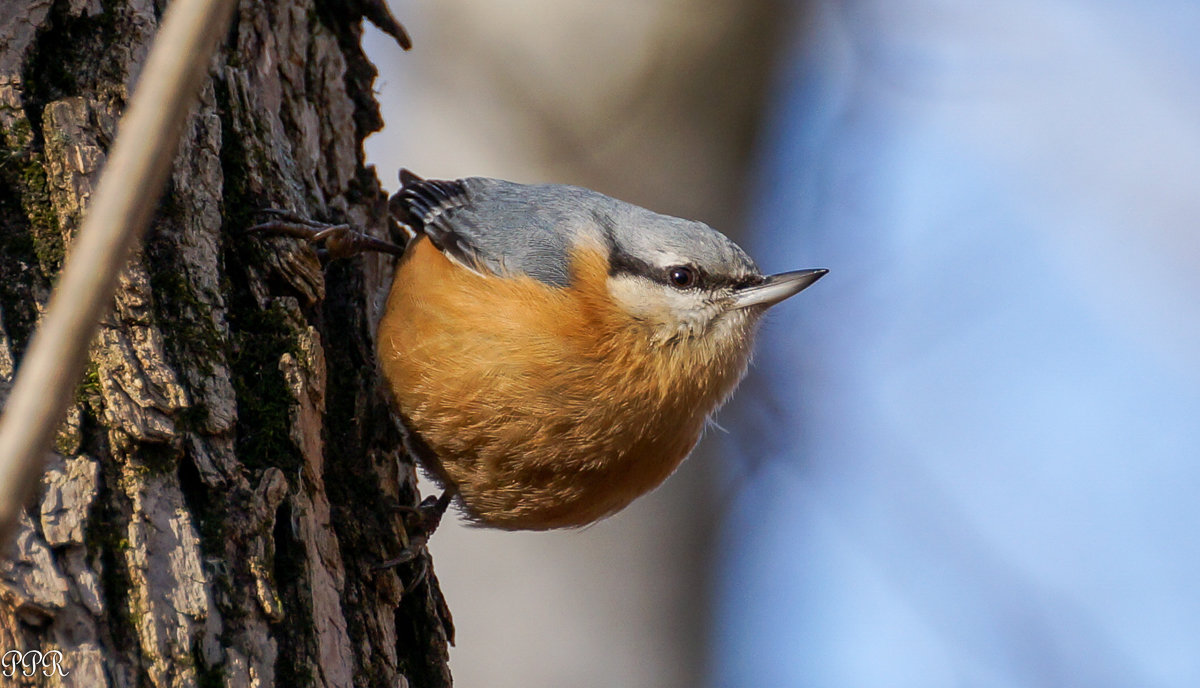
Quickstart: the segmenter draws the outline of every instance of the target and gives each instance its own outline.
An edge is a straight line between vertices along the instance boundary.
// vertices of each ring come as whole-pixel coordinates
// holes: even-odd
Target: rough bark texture
[[[446,643],[453,631],[432,571],[414,591],[403,592],[421,564],[380,572],[371,567],[399,551],[400,521],[389,505],[414,503],[413,472],[377,376],[372,343],[375,296],[390,272],[390,262],[375,257],[322,266],[313,251],[292,239],[247,236],[255,207],[285,207],[319,219],[352,222],[388,234],[385,201],[373,169],[364,167],[361,140],[382,125],[370,88],[376,72],[361,52],[358,4],[297,0],[262,3],[243,1],[185,133],[166,193],[142,249],[122,275],[114,306],[92,347],[86,379],[56,443],[40,493],[22,520],[16,544],[0,561],[0,650],[61,650],[67,676],[34,679],[48,686],[447,686]],[[162,4],[147,0],[30,0],[0,7],[0,403],[76,230],[161,14]]]

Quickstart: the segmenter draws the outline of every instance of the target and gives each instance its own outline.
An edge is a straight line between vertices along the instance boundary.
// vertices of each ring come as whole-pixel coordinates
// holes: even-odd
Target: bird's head
[[[654,344],[711,348],[716,353],[748,351],[758,322],[768,308],[807,288],[828,271],[823,269],[802,270],[764,276],[752,259],[730,239],[703,223],[655,214],[632,206],[622,206],[624,212],[605,223],[609,252],[608,290],[614,301],[633,319],[646,327]]]

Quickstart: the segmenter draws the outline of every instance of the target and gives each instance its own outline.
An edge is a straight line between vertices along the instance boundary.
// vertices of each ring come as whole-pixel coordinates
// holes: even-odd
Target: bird
[[[430,533],[452,500],[473,524],[509,530],[546,530],[586,526],[611,515],[661,484],[691,452],[718,408],[729,398],[747,370],[758,325],[768,308],[806,289],[829,271],[815,268],[765,276],[739,245],[704,223],[659,214],[581,187],[555,184],[526,184],[481,177],[434,181],[400,170],[401,188],[388,200],[390,215],[413,234],[403,249],[355,232],[348,225],[292,224],[283,231],[324,242],[339,255],[382,250],[399,256],[377,333],[376,353],[411,452],[443,492],[421,504]]]

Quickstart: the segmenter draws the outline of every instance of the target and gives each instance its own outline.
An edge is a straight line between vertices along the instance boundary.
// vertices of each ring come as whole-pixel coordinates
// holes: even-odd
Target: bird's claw
[[[336,259],[349,257],[366,252],[378,252],[400,255],[404,253],[404,248],[395,244],[372,237],[348,224],[331,224],[319,222],[298,215],[289,211],[265,207],[257,212],[274,217],[274,219],[249,227],[246,231],[250,233],[272,234],[299,238],[327,252],[329,256]]]
[[[403,514],[403,529],[401,533],[403,544],[402,550],[397,556],[376,565],[374,570],[384,570],[414,561],[424,553],[430,536],[437,528],[455,493],[454,488],[448,488],[438,497],[431,496],[426,498],[417,506],[392,506],[393,511]],[[428,567],[423,556],[419,561],[417,574],[405,587],[404,593],[409,593],[421,584],[427,576]]]

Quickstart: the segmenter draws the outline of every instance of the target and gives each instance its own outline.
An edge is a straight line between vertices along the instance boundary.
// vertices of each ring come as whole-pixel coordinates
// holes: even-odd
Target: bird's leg
[[[365,252],[381,252],[396,255],[403,255],[404,248],[393,243],[374,238],[348,224],[333,225],[314,221],[287,211],[269,208],[258,211],[274,218],[249,228],[246,232],[282,235],[300,238],[315,246],[321,247],[333,258],[346,258]]]
[[[375,566],[375,570],[382,570],[413,561],[425,550],[429,538],[438,526],[457,490],[454,486],[446,488],[439,497],[430,496],[424,499],[418,507],[394,506],[394,510],[403,514],[404,528],[401,534],[403,547],[397,556]],[[409,592],[421,583],[427,574],[427,567],[422,559],[417,576],[406,587],[405,592]]]

